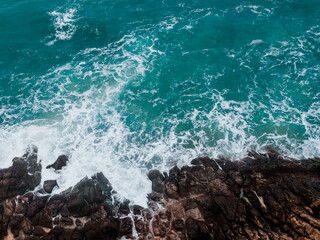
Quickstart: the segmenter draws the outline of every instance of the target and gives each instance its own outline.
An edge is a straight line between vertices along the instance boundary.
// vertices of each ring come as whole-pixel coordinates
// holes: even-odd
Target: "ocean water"
[[[119,195],[145,207],[147,193],[151,191],[151,184],[145,174],[151,169],[167,170],[175,164],[188,164],[192,158],[203,155],[214,157],[221,155],[234,159],[243,158],[249,150],[263,151],[268,147],[273,147],[288,157],[305,158],[320,155],[320,0],[258,0],[243,1],[229,0],[189,1],[167,0],[55,0],[9,0],[0,2],[0,167],[8,167],[13,157],[22,155],[29,144],[37,145],[44,167],[53,161],[61,154],[68,154],[71,162],[58,173],[43,168],[43,180],[57,179],[60,186],[56,193],[73,185],[85,176],[102,171],[112,184]]]

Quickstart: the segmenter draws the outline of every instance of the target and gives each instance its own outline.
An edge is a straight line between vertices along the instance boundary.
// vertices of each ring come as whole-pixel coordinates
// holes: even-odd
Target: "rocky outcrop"
[[[24,193],[28,190],[33,190],[40,183],[41,179],[41,165],[38,161],[37,154],[38,150],[35,146],[31,146],[27,151],[22,157],[17,157],[12,160],[12,166],[8,168],[0,170],[0,202],[4,200]]]
[[[247,158],[237,161],[231,161],[224,159],[210,159],[206,157],[198,158],[191,161],[192,166],[174,167],[167,173],[162,173],[156,170],[149,171],[148,177],[152,182],[152,192],[148,197],[149,208],[145,209],[128,201],[120,202],[117,198],[112,186],[101,172],[89,178],[85,178],[72,188],[55,195],[44,194],[40,191],[34,193],[30,192],[40,181],[37,173],[41,170],[40,164],[32,159],[36,159],[36,149],[21,158],[14,159],[12,167],[1,171],[1,186],[0,221],[0,239],[118,239],[122,238],[135,239],[320,239],[320,158],[300,160],[285,159],[271,149],[267,154],[249,153]],[[4,179],[13,179],[9,184]],[[50,188],[55,182],[50,182]]]

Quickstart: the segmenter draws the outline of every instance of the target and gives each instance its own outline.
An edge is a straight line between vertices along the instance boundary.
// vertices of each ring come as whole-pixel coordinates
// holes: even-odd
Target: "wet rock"
[[[320,160],[316,158],[303,162],[285,159],[275,152],[268,150],[266,154],[250,153],[248,157],[239,161],[232,161],[222,158],[214,160],[205,157],[198,158],[192,161],[193,166],[174,167],[165,176],[156,170],[149,172],[148,176],[153,184],[153,191],[148,197],[150,209],[131,204],[129,200],[121,202],[115,197],[110,183],[101,172],[89,178],[84,178],[79,183],[63,192],[52,196],[39,194],[39,192],[25,193],[38,182],[41,166],[38,162],[36,149],[31,150],[22,157],[14,159],[12,167],[0,170],[0,195],[3,199],[0,203],[0,239],[8,234],[16,239],[108,239],[132,238],[134,228],[140,239],[251,239],[320,239]]]
[[[56,170],[61,170],[62,168],[63,167],[67,165],[68,157],[65,155],[60,155],[57,159],[53,164],[49,165],[45,168],[48,168],[46,169],[53,168]]]
[[[133,212],[133,214],[136,215],[141,215],[141,212],[143,209],[144,208],[138,205],[134,205],[132,206]]]
[[[44,180],[43,189],[48,193],[52,193],[53,188],[56,186],[58,186],[57,181],[55,180],[46,180],[45,182]]]
[[[131,202],[127,200],[122,203],[120,203],[119,209],[119,213],[120,212],[123,214],[128,215],[130,212],[129,203]]]
[[[151,170],[150,172],[149,170],[148,176],[152,183],[152,190],[155,192],[159,193],[163,193],[164,189],[164,176],[161,174],[159,170]]]
[[[132,232],[132,224],[133,226],[131,218],[127,217],[126,218],[122,218],[120,221],[120,234],[124,236],[125,235],[131,234]]]
[[[37,160],[36,152],[32,153],[35,156],[32,158],[27,158],[31,153],[27,152],[24,157],[18,158],[19,157],[14,158],[12,162],[12,166],[8,168],[0,170],[0,201],[15,196],[24,194],[27,190],[33,190],[40,183],[41,179],[41,164]]]

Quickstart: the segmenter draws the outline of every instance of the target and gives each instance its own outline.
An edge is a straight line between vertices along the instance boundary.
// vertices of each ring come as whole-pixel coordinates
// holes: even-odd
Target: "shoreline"
[[[90,178],[86,177],[73,187],[58,194],[50,195],[50,191],[56,186],[55,180],[47,181],[41,190],[31,192],[40,184],[42,167],[37,154],[37,148],[33,147],[20,158],[14,158],[12,166],[0,171],[0,239],[169,239],[320,239],[320,158],[304,159],[305,160],[286,159],[271,149],[265,154],[250,152],[246,158],[235,161],[224,159],[211,159],[207,157],[200,157],[192,160],[190,166],[174,167],[167,173],[162,173],[157,170],[152,170],[147,174],[152,184],[152,192],[148,196],[148,208],[130,204],[129,199],[121,203],[108,180],[102,173],[97,173]],[[67,164],[68,159],[62,154],[52,166],[57,171]]]

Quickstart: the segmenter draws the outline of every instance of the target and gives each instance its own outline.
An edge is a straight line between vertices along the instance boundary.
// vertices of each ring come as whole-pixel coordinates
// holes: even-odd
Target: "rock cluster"
[[[239,161],[231,161],[224,159],[211,159],[204,157],[192,160],[191,166],[173,167],[168,174],[153,170],[147,175],[152,182],[152,192],[148,197],[149,208],[145,209],[139,206],[131,205],[129,201],[119,202],[111,185],[102,173],[98,173],[90,178],[85,178],[73,187],[59,194],[48,195],[57,184],[54,179],[44,183],[43,188],[35,192],[31,192],[41,181],[41,166],[37,159],[37,149],[33,148],[21,158],[15,158],[11,168],[0,170],[0,239],[128,239],[201,239],[320,239],[320,159],[316,158],[297,161],[293,159],[285,159],[275,152],[270,150],[267,154],[249,153],[248,157]]]
[[[0,169],[0,202],[4,200],[24,193],[28,190],[33,190],[36,186],[40,184],[41,180],[41,171],[42,167],[40,163],[38,162],[38,158],[37,154],[38,150],[34,145],[28,149],[26,154],[22,157],[17,157],[12,160],[12,166],[8,168],[4,169]]]
[[[248,157],[240,161],[234,162],[222,159],[214,160],[207,158],[197,158],[192,161],[193,166],[185,166],[180,169],[176,167],[170,170],[169,175],[163,182],[165,186],[161,202],[163,206],[152,219],[152,228],[154,239],[276,239],[320,239],[320,159],[310,159],[299,161],[282,159],[275,151],[271,151],[267,154],[250,153]]]

